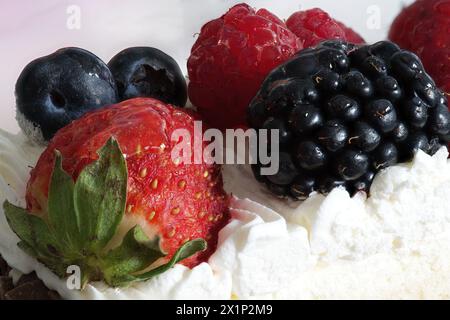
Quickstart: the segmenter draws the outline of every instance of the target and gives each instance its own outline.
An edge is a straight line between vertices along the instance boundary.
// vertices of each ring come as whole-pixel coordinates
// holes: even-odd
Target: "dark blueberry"
[[[397,113],[395,108],[393,104],[389,100],[383,99],[375,100],[368,103],[365,110],[366,116],[370,123],[372,123],[376,129],[384,133],[388,133],[395,129],[398,124],[397,117]]]
[[[298,172],[293,162],[290,154],[285,152],[279,152],[279,160],[278,165],[279,163],[278,171],[276,174],[267,176],[267,178],[271,183],[284,186],[292,183]]]
[[[282,145],[285,145],[289,143],[291,139],[292,135],[290,131],[283,120],[276,118],[269,118],[263,125],[263,129],[274,130],[278,130],[279,139],[278,143]],[[270,131],[269,133],[268,132],[270,138]]]
[[[344,121],[352,121],[358,119],[361,115],[362,111],[360,106],[357,101],[344,95],[336,95],[327,102],[326,106],[326,110],[330,117],[338,118]]]
[[[36,59],[27,65],[20,75],[16,84],[16,101],[19,124],[25,133],[38,142],[43,143],[42,139],[47,141],[52,138],[57,131],[74,120],[79,118],[87,112],[97,109],[106,105],[110,105],[118,102],[117,89],[114,79],[106,64],[95,55],[85,50],[77,48],[63,48],[50,55]],[[34,133],[34,127],[40,130],[42,137],[37,137]]]
[[[372,84],[361,72],[357,71],[351,71],[344,75],[343,78],[344,85],[347,91],[351,94],[361,98],[369,98],[373,95],[374,91]]]
[[[323,66],[339,73],[347,71],[349,67],[350,63],[349,59],[345,53],[340,50],[333,49],[329,48],[319,48],[317,52],[320,64]]]
[[[403,50],[396,53],[391,57],[390,65],[393,72],[397,77],[406,81],[409,81],[415,78],[424,72],[423,66],[420,60],[416,55],[411,52]]]
[[[373,171],[369,171],[357,180],[351,183],[353,193],[362,192],[369,194],[370,188],[375,177],[375,173]]]
[[[429,128],[432,133],[438,135],[448,135],[450,131],[450,112],[446,105],[440,105],[430,111],[429,118]]]
[[[358,179],[366,173],[369,167],[369,157],[364,153],[355,149],[347,149],[342,152],[336,159],[335,164],[338,175],[343,179],[347,181],[350,181]]]
[[[319,46],[317,47],[323,47],[332,48],[338,50],[339,50],[345,53],[349,53],[350,51],[355,50],[356,46],[354,44],[350,43],[340,40],[328,40],[321,42]]]
[[[332,94],[336,92],[340,89],[341,85],[341,81],[340,76],[339,74],[328,69],[322,69],[322,70],[317,73],[317,74],[313,76],[313,80],[316,84],[319,89],[325,94]]]
[[[375,84],[376,90],[377,93],[380,97],[385,98],[393,102],[394,102],[400,99],[402,95],[402,92],[399,84],[396,79],[390,76],[383,76],[376,80]]]
[[[345,147],[348,137],[348,130],[340,121],[336,120],[331,120],[326,122],[319,132],[318,131],[317,139],[322,145],[326,147],[326,149],[332,152],[335,152]]]
[[[272,116],[291,111],[295,106],[304,104],[313,103],[318,100],[318,93],[312,81],[303,80],[295,78],[292,78],[287,80],[281,80],[275,82],[266,99],[266,113]]]
[[[326,174],[319,176],[317,183],[317,187],[319,191],[320,192],[325,195],[329,194],[332,191],[336,188],[342,187],[346,188],[346,181],[343,180],[332,175]]]
[[[385,61],[389,61],[393,55],[401,50],[396,44],[389,41],[380,41],[370,46],[370,52],[374,55],[384,60]]]
[[[290,192],[293,197],[298,200],[306,200],[312,192],[314,192],[316,186],[316,182],[314,177],[303,174],[299,174],[295,179],[291,186],[290,187]]]
[[[373,160],[373,164],[376,170],[380,170],[396,164],[399,159],[399,155],[398,150],[395,144],[391,142],[384,142],[375,150],[372,156]]]
[[[152,97],[164,102],[178,106],[184,107],[187,100],[187,88],[185,78],[180,68],[174,59],[160,50],[150,47],[131,47],[120,52],[112,58],[108,65],[116,81],[120,100],[125,100],[137,97]]]
[[[368,56],[364,61],[361,67],[362,67],[365,72],[365,73],[374,78],[377,78],[382,76],[386,76],[388,71],[387,68],[386,64],[383,59],[380,58],[375,56]]]
[[[254,99],[249,106],[247,110],[247,120],[250,125],[255,128],[261,128],[267,118],[267,109],[265,103],[265,102],[260,99]]]
[[[291,113],[289,117],[289,122],[290,126],[297,134],[301,134],[305,133],[310,132],[320,127],[323,123],[323,117],[320,109],[312,105],[300,105],[295,107]]]
[[[409,131],[406,125],[402,122],[400,122],[393,131],[392,130],[391,136],[394,142],[398,143],[404,141],[407,137],[409,133]]]
[[[302,168],[306,170],[315,170],[320,168],[324,166],[327,162],[327,155],[324,149],[318,144],[312,141],[302,141],[298,146],[295,153],[295,160],[298,165]]]
[[[403,142],[402,147],[402,157],[403,157],[405,161],[411,160],[419,150],[426,152],[430,151],[429,150],[429,140],[425,134],[421,132],[412,132],[414,133],[410,133],[406,140]]]
[[[414,97],[411,99],[405,100],[402,106],[402,112],[404,117],[408,124],[409,124],[413,127],[418,128],[423,128],[427,122],[428,118],[428,111],[429,107],[423,102],[423,100],[418,97]]]
[[[348,140],[350,145],[354,146],[361,150],[365,152],[370,152],[374,150],[379,144],[381,140],[381,137],[377,131],[371,126],[365,122],[361,121],[356,122],[352,131],[351,135]]]
[[[434,82],[429,75],[423,73],[420,74],[413,80],[412,87],[417,95],[427,104],[432,107],[436,106],[439,102],[440,98],[439,91],[436,87]]]

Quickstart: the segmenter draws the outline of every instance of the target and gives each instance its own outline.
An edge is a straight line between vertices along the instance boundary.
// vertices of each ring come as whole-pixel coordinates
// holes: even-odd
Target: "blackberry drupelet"
[[[248,108],[248,122],[254,129],[280,129],[280,172],[273,176],[261,176],[258,163],[252,167],[256,178],[278,196],[304,200],[314,191],[326,194],[336,187],[344,187],[352,194],[361,191],[368,193],[372,182],[377,172],[397,163],[410,161],[419,149],[432,155],[441,147],[447,145],[450,139],[450,115],[445,94],[438,89],[417,56],[410,52],[400,49],[396,44],[386,41],[367,46],[358,47],[340,40],[327,40],[314,48],[301,51],[292,58],[271,72]]]

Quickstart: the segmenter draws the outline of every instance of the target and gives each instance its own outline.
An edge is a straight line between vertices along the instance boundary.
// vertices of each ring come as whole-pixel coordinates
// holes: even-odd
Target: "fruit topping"
[[[389,38],[400,45],[401,47],[416,53],[421,59],[426,69],[436,82],[439,87],[446,92],[450,92],[450,66],[449,62],[450,54],[450,35],[448,31],[450,27],[450,16],[449,14],[450,0],[418,0],[409,6],[403,9],[401,13],[395,19],[390,29]]]
[[[448,143],[450,134],[450,114],[445,96],[436,86],[423,67],[420,60],[415,54],[401,49],[395,44],[385,41],[368,46],[356,47],[343,41],[327,40],[314,49],[306,49],[272,71],[266,79],[248,109],[248,122],[256,129],[281,129],[279,166],[282,172],[273,177],[261,175],[258,169],[262,164],[253,165],[253,170],[259,181],[265,183],[277,196],[289,196],[303,201],[313,190],[327,194],[335,187],[342,186],[352,193],[360,191],[368,192],[372,181],[378,171],[398,163],[411,160],[418,150],[431,154]],[[290,179],[279,179],[286,176]]]
[[[63,48],[47,56],[36,59],[26,66],[20,75],[16,84],[16,95],[17,117],[18,122],[23,131],[34,141],[42,144],[51,139],[58,130],[89,111],[97,109],[103,106],[117,103],[117,89],[114,79],[106,64],[95,55],[85,50],[77,48]]]
[[[187,88],[185,79],[180,68],[174,59],[160,50],[150,47],[132,47],[122,51],[112,58],[108,65],[115,79],[117,85],[120,101],[122,101],[137,97],[150,97],[155,98],[163,102],[182,107],[185,106],[187,99]]]
[[[59,131],[52,140],[31,173],[26,196],[28,213],[6,202],[5,211],[10,225],[21,239],[20,247],[37,258],[60,276],[65,276],[67,266],[73,264],[80,266],[83,276],[83,282],[101,280],[113,286],[122,286],[134,281],[145,280],[166,270],[179,261],[190,268],[207,260],[215,250],[219,231],[229,221],[228,198],[223,189],[220,166],[206,163],[197,164],[185,163],[182,158],[173,158],[172,151],[177,142],[170,139],[174,130],[183,129],[190,133],[192,138],[200,133],[194,131],[194,116],[152,98],[137,98],[89,113]],[[156,261],[158,268],[148,271],[148,267]],[[192,141],[187,141],[189,148],[197,148]]]
[[[351,43],[360,44],[365,43],[361,36],[351,29],[347,27],[342,23],[337,21],[330,17],[330,15],[324,11],[318,8],[296,12],[290,16],[286,22],[287,27],[295,34],[297,35],[302,42],[304,48],[307,48],[315,46],[325,40],[340,39]]]
[[[256,10],[245,4],[240,4],[233,7],[223,16],[209,22],[202,27],[200,34],[192,49],[188,62],[189,88],[189,98],[202,116],[211,126],[222,129],[234,127],[245,124],[245,110],[264,79],[273,68],[285,61],[302,48],[300,40],[292,33],[280,19],[265,9]]]

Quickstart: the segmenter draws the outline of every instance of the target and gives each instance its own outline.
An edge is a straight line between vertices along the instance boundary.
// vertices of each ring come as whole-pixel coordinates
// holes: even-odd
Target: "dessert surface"
[[[5,103],[7,107],[0,134],[0,299],[100,299],[450,299],[450,162],[449,158],[450,126],[446,37],[433,34],[428,51],[424,49],[424,26],[431,22],[434,30],[446,29],[449,0],[418,1],[403,11],[400,3],[370,5],[364,1],[355,6],[354,20],[345,14],[345,5],[305,1],[300,8],[285,0],[274,6],[259,1],[231,4],[210,0],[189,7],[186,1],[172,0],[175,10],[166,13],[167,2],[153,8],[168,20],[153,22],[168,25],[165,39],[154,34],[146,16],[134,23],[124,22],[128,30],[141,30],[124,43],[120,23],[112,30],[106,26],[114,10],[99,18],[98,33],[116,31],[118,40],[101,47],[85,39],[69,41],[74,34],[93,30],[91,25],[71,29],[72,36],[61,35],[71,46],[34,54],[21,64]],[[88,16],[96,5],[70,7]],[[20,132],[7,117],[14,112]],[[143,1],[128,11],[147,9]],[[418,42],[411,41],[408,29],[413,28]],[[191,17],[194,8],[203,19]],[[418,13],[423,14],[423,21],[416,23]],[[16,103],[8,100],[15,91]]]

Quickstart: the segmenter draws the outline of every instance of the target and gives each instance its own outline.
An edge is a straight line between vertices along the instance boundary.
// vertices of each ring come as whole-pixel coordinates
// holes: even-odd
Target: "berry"
[[[203,117],[211,126],[222,129],[229,128],[245,124],[246,109],[249,103],[256,93],[263,80],[272,69],[285,61],[303,48],[300,41],[286,26],[282,21],[265,9],[256,10],[245,4],[240,4],[233,7],[223,16],[209,22],[202,27],[200,34],[191,51],[188,63],[189,87],[188,85],[189,98]]]
[[[120,101],[138,97],[152,97],[166,103],[182,107],[185,106],[187,99],[187,88],[185,79],[180,68],[174,59],[160,50],[150,47],[132,47],[124,50],[114,56],[108,64],[117,84]]]
[[[401,13],[395,19],[390,29],[389,38],[402,47],[415,53],[420,56],[425,67],[442,90],[448,92],[450,91],[450,66],[448,62],[450,53],[450,48],[448,45],[450,41],[450,36],[448,31],[450,27],[449,0],[418,0],[409,6],[403,9]]]
[[[377,172],[400,162],[410,161],[419,150],[433,154],[450,140],[450,113],[445,95],[433,85],[433,80],[428,76],[419,59],[412,53],[400,50],[395,44],[386,41],[358,48],[339,40],[328,40],[314,48],[305,49],[271,72],[252,101],[248,109],[248,121],[253,128],[279,129],[282,137],[290,137],[281,139],[280,150],[284,157],[291,156],[292,163],[282,166],[282,172],[273,178],[255,174],[259,181],[268,184],[270,190],[276,190],[277,196],[304,200],[313,190],[326,194],[336,187],[346,188],[350,193],[362,191],[369,193],[371,184]],[[312,63],[310,67],[303,66],[305,62]]]
[[[177,129],[186,129],[194,137],[194,117],[178,109],[151,98],[137,98],[90,113],[68,125],[57,133],[41,156],[32,172],[28,184],[26,197],[28,209],[35,214],[43,216],[47,207],[48,187],[55,157],[55,150],[59,150],[63,157],[63,168],[76,180],[80,171],[97,158],[97,150],[112,136],[118,141],[126,158],[128,169],[128,189],[126,211],[123,221],[124,226],[134,221],[139,223],[146,230],[153,230],[153,235],[161,236],[161,245],[170,258],[186,239],[205,238],[208,243],[208,250],[183,261],[185,265],[192,267],[206,260],[214,252],[219,231],[227,222],[229,218],[227,196],[222,187],[222,179],[219,165],[205,164],[191,164],[173,161],[171,155],[173,144],[170,139],[172,132]]]
[[[268,176],[268,180],[274,184],[283,186],[286,185],[290,185],[293,181],[296,175],[295,173],[296,171],[295,165],[294,165],[290,153],[281,152],[279,155],[279,168],[278,172],[274,175]]]
[[[328,39],[340,39],[352,43],[359,44],[364,43],[363,39],[351,29],[346,27],[346,26],[330,17],[329,14],[318,8],[296,12],[290,16],[286,22],[286,24],[290,30],[298,36],[303,43],[303,46],[306,48],[315,46],[321,42]]]
[[[77,48],[62,48],[52,54],[36,59],[27,65],[18,78],[15,89],[16,93],[17,119],[21,128],[33,141],[44,144],[52,138],[57,131],[88,112],[117,102],[117,88],[111,72],[103,61],[93,54],[85,50]]]

